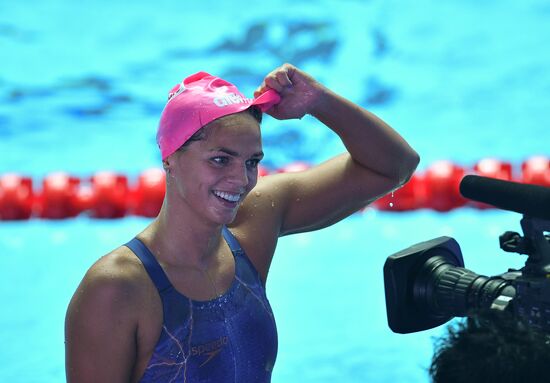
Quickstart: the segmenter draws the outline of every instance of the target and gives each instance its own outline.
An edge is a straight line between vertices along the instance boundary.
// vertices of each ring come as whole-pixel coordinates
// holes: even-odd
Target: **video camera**
[[[425,330],[441,325],[456,316],[467,316],[473,309],[493,309],[512,312],[514,316],[550,334],[550,188],[494,179],[480,176],[468,175],[461,181],[460,192],[466,198],[523,214],[521,221],[523,236],[514,232],[506,232],[499,237],[501,250],[528,255],[525,266],[519,270],[510,269],[501,275],[489,277],[477,274],[465,268],[459,244],[452,237],[441,237],[413,245],[388,257],[384,266],[384,276],[386,304],[389,327],[395,333],[409,333]]]

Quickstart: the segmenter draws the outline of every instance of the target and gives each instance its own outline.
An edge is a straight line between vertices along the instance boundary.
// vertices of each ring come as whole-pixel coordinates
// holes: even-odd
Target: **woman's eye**
[[[252,159],[247,161],[247,165],[248,167],[253,169],[257,168],[258,165],[260,161],[259,159]]]
[[[211,159],[211,161],[217,164],[222,165],[227,164],[229,160],[227,157],[215,157]]]

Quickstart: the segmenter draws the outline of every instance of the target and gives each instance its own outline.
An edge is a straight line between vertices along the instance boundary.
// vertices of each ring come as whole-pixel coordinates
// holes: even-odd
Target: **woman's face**
[[[183,203],[186,209],[194,215],[197,220],[201,218],[216,224],[227,224],[233,221],[236,215],[238,208],[246,196],[257,183],[257,165],[263,156],[259,123],[247,111],[236,114],[225,116],[212,122],[205,127],[206,134],[204,139],[190,144],[185,150],[176,152],[171,160],[170,173],[171,177],[170,182],[174,183],[177,189],[178,203]]]

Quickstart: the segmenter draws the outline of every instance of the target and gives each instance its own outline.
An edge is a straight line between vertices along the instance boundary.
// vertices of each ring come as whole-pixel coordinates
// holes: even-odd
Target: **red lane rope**
[[[0,175],[0,220],[24,220],[36,217],[47,219],[61,219],[74,217],[80,214],[88,214],[92,217],[108,219],[134,215],[148,217],[154,217],[158,214],[164,197],[165,187],[165,172],[159,168],[144,170],[134,182],[130,183],[126,175],[109,172],[99,172],[88,178],[82,179],[63,172],[48,174],[42,180],[40,188],[30,177],[13,173]],[[371,206],[378,210],[399,212],[420,209],[429,209],[444,212],[465,206],[486,209],[492,206],[466,200],[459,194],[459,183],[465,174],[477,174],[490,177],[550,187],[550,158],[543,156],[535,156],[523,161],[515,173],[512,163],[493,158],[482,159],[471,167],[466,167],[447,161],[436,161],[423,172],[417,172],[405,186],[375,201]],[[275,173],[300,171],[309,168],[309,163],[296,162],[272,171],[260,167],[260,176]]]

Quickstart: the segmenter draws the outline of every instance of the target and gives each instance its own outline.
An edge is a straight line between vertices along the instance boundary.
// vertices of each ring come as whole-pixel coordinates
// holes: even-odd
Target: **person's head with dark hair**
[[[486,310],[448,326],[446,334],[434,342],[435,349],[429,372],[433,383],[488,383],[492,382],[505,383],[538,383],[550,381],[546,368],[550,365],[550,337],[546,334],[538,332],[527,324],[515,318],[510,313],[493,310]]]

